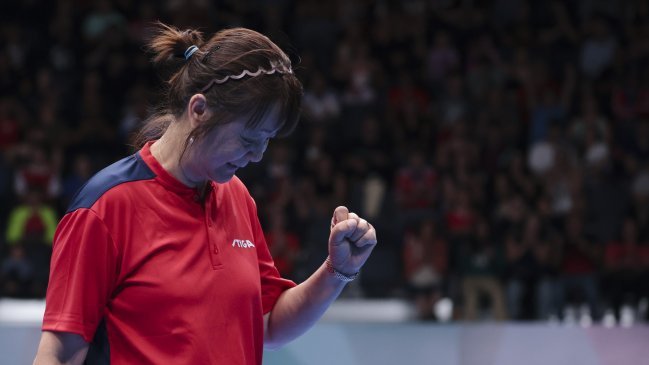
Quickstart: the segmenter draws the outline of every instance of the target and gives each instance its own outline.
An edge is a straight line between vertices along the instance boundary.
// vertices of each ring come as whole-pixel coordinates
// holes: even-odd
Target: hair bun
[[[200,47],[204,43],[202,33],[193,29],[181,30],[158,21],[155,25],[154,35],[148,46],[149,50],[154,54],[153,59],[154,64],[158,65],[183,63],[186,59],[186,51],[192,46]]]

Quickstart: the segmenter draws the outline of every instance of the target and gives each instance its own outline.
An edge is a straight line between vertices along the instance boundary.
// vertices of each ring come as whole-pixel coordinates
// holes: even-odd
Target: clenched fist
[[[329,240],[329,258],[334,269],[346,275],[350,276],[358,272],[366,261],[377,242],[376,232],[373,226],[364,219],[360,218],[357,214],[348,212],[350,211],[344,206],[339,206],[334,211],[331,226],[331,230]]]

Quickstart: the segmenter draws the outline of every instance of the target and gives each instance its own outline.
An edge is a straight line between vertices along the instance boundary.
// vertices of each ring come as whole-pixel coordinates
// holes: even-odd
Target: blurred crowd
[[[506,0],[479,1],[451,0],[221,1],[25,0],[0,4],[0,296],[42,297],[45,293],[54,228],[78,188],[99,169],[135,151],[132,136],[157,103],[162,80],[143,47],[150,34],[149,24],[158,19],[176,26],[199,28],[208,34],[224,27],[245,26],[266,34],[288,52],[305,87],[302,122],[292,136],[272,142],[263,161],[238,173],[255,197],[269,247],[283,276],[300,281],[325,260],[330,218],[334,206],[344,204],[376,225],[380,242],[357,281],[343,295],[372,298],[410,298],[422,319],[435,319],[434,304],[441,298],[452,299],[455,319],[536,320],[561,319],[578,310],[596,320],[633,316],[646,319],[649,294],[649,4],[645,1],[584,0],[579,2]]]

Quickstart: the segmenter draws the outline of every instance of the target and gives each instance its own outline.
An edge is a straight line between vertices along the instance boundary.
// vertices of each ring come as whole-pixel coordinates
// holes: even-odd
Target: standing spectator
[[[620,310],[623,305],[627,305],[636,306],[642,294],[640,290],[643,284],[639,281],[641,278],[642,256],[638,238],[637,223],[632,219],[627,218],[624,223],[618,239],[609,242],[604,250],[602,280],[602,286],[603,298],[608,309],[612,309],[620,321]]]
[[[599,292],[596,269],[599,262],[600,252],[596,244],[586,236],[583,226],[582,218],[573,213],[566,219],[565,238],[561,245],[561,258],[557,292],[557,311],[563,311],[566,305],[573,304],[580,305],[586,303],[593,318],[599,318]]]
[[[24,247],[17,245],[9,247],[7,256],[0,261],[0,296],[17,297],[22,298],[31,296],[30,290],[33,278],[33,264],[26,256]]]
[[[9,246],[9,265],[15,269],[21,268],[17,271],[21,274],[16,278],[23,277],[19,281],[24,283],[29,282],[30,286],[28,289],[22,288],[17,291],[40,297],[45,294],[49,272],[49,264],[51,252],[51,248],[58,219],[55,209],[44,202],[43,193],[37,190],[30,190],[24,198],[24,204],[20,204],[11,211],[9,216],[6,237],[6,241]],[[24,277],[26,273],[30,274],[29,281]],[[30,269],[26,270],[29,265]]]
[[[84,154],[78,154],[75,158],[70,172],[64,176],[62,185],[61,204],[61,210],[64,211],[77,192],[93,174],[93,169],[92,164],[88,156]]]
[[[628,210],[628,184],[612,170],[612,164],[608,145],[600,143],[590,146],[586,152],[586,166],[583,187],[585,209],[587,213],[584,224],[587,231],[592,234],[597,243],[604,244],[614,239],[624,220],[625,215]]]
[[[12,164],[10,163],[8,154],[0,153],[0,201],[6,208],[0,210],[0,232],[4,229],[9,212],[8,213],[9,208],[14,204],[15,196],[13,187],[14,181],[14,170]],[[2,250],[0,247],[0,253]]]
[[[590,93],[584,93],[581,100],[580,108],[580,112],[571,122],[569,129],[570,138],[574,146],[584,155],[588,143],[599,142],[605,142],[609,140],[610,131],[609,130],[609,122],[605,115],[599,110],[595,97]]]
[[[43,200],[43,194],[37,190],[30,190],[25,196],[24,203],[17,206],[11,211],[9,218],[6,236],[6,241],[10,245],[29,243],[43,243],[51,246],[53,240],[57,222],[57,216],[54,209],[48,205]]]
[[[51,201],[59,196],[61,188],[61,183],[58,170],[50,160],[44,147],[32,145],[29,150],[30,154],[29,159],[24,166],[17,171],[15,178],[15,183],[14,188],[18,196],[26,196],[28,192],[37,190],[45,193],[43,198]]]
[[[432,135],[432,124],[429,117],[430,111],[430,96],[426,90],[419,86],[414,80],[410,70],[399,70],[399,72],[394,85],[387,90],[388,104],[386,108],[388,120],[392,130],[393,138],[397,145],[398,150],[402,150],[413,147],[423,150],[429,147],[430,140]]]
[[[644,83],[639,82],[637,72],[629,70],[618,76],[616,82],[611,91],[611,107],[615,120],[619,122],[632,122],[638,118],[646,118],[649,111],[649,86],[645,77]]]
[[[593,79],[597,79],[612,63],[618,43],[609,26],[603,18],[595,17],[586,23],[586,37],[582,45],[580,58],[581,72],[587,77]]]
[[[503,267],[502,253],[500,248],[493,240],[487,222],[483,220],[477,223],[475,234],[469,240],[462,242],[460,249],[460,263],[459,272],[462,278],[462,289],[464,304],[464,319],[469,320],[478,320],[478,310],[480,303],[480,299],[483,295],[487,297],[491,306],[492,319],[503,320],[507,319],[504,291],[500,279]]]
[[[511,232],[507,236],[506,242],[507,258],[507,295],[508,313],[512,319],[548,319],[554,307],[556,264],[556,251],[553,246],[549,233],[538,216],[531,214],[527,217],[522,234],[518,236]]]
[[[86,40],[93,41],[101,37],[105,33],[112,30],[116,27],[120,28],[126,25],[126,20],[122,14],[115,10],[112,2],[107,0],[99,0],[92,3],[93,8],[89,14],[85,17],[82,28],[84,37]]]
[[[376,86],[377,66],[374,61],[369,55],[369,51],[366,46],[361,44],[356,48],[351,50],[347,65],[348,67],[347,82],[342,97],[343,102],[349,107],[356,108],[360,108],[368,106],[374,102],[377,96]]]
[[[350,204],[356,203],[354,209],[367,218],[373,220],[378,217],[385,202],[388,183],[392,178],[392,157],[386,152],[386,148],[391,148],[379,120],[369,114],[362,122],[360,138],[353,144],[355,147],[346,159],[352,200]]]
[[[463,74],[451,74],[445,80],[445,87],[444,92],[440,97],[434,108],[439,117],[440,127],[444,132],[451,128],[457,123],[466,120],[470,109],[468,100],[465,91]]]
[[[401,213],[405,223],[418,220],[427,215],[432,213],[436,197],[437,181],[437,176],[434,169],[429,165],[420,151],[414,150],[409,152],[407,165],[403,166],[397,173],[395,185],[395,195],[397,206]]]
[[[19,117],[17,114],[17,102],[11,99],[2,98],[0,101],[0,152],[5,153],[9,153],[11,150],[19,141],[21,129],[21,125]]]
[[[455,200],[445,216],[446,229],[450,236],[460,238],[465,237],[473,233],[476,225],[477,217],[471,200],[471,196],[467,190],[460,189],[456,195]]]
[[[640,265],[637,280],[639,295],[639,306],[645,305],[644,321],[649,321],[649,311],[646,305],[649,304],[649,237],[645,236],[642,237],[638,248]]]
[[[530,106],[530,134],[529,136],[530,146],[548,139],[549,130],[552,123],[563,122],[571,102],[576,80],[575,69],[570,66],[566,66],[562,76],[563,82],[556,85],[555,79],[549,75],[548,66],[541,63],[535,63],[533,66],[533,76],[527,86],[527,90]]]
[[[437,231],[434,220],[428,219],[420,222],[414,232],[407,232],[404,239],[403,254],[404,276],[409,290],[414,300],[417,311],[418,317],[422,319],[428,319],[433,318],[433,308],[434,304],[444,292],[448,265],[448,252],[447,243]]]
[[[329,87],[326,77],[323,73],[317,71],[312,77],[309,87],[305,89],[303,100],[303,104],[305,115],[307,122],[319,124],[328,124],[337,121],[340,114],[341,107],[339,97],[335,91]]]
[[[638,224],[640,238],[644,240],[649,239],[649,167],[640,171],[634,176],[632,177],[631,188],[631,213]]]
[[[460,63],[460,58],[459,53],[452,41],[449,34],[443,31],[438,31],[434,36],[433,44],[428,54],[427,67],[427,75],[432,84],[433,88],[437,85],[441,84],[446,77],[451,73],[458,70]]]

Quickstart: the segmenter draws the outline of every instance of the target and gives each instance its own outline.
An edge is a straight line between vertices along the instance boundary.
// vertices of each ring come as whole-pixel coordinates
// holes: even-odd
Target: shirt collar
[[[179,194],[186,195],[184,194],[191,195],[198,193],[198,189],[186,185],[172,175],[160,164],[152,154],[150,148],[155,141],[155,140],[146,143],[139,152],[140,156],[153,172],[157,175],[156,178],[164,187]]]

